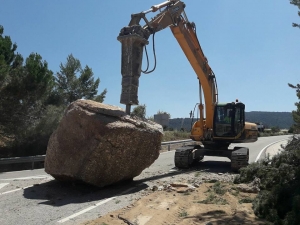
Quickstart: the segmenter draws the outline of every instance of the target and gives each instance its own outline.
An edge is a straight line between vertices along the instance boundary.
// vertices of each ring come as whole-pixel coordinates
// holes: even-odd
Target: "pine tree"
[[[15,143],[22,143],[28,136],[33,127],[34,128],[43,114],[45,107],[45,101],[54,85],[54,79],[52,71],[48,69],[48,65],[39,54],[33,53],[28,56],[25,61],[21,55],[16,52],[17,48],[17,44],[13,44],[9,36],[3,36],[4,27],[0,26],[0,107],[0,136],[11,137]]]
[[[8,36],[3,36],[4,29],[3,26],[0,25],[0,90],[8,83],[9,79],[9,73],[10,67],[13,63],[16,56],[15,51],[17,49],[17,45],[12,43],[11,38]]]
[[[300,11],[300,0],[290,0],[290,3],[298,7],[298,8]],[[300,24],[294,23],[292,25],[293,27],[297,27],[300,28]],[[300,16],[300,12],[299,10],[298,13],[299,17]]]
[[[89,99],[94,100],[99,102],[103,102],[103,101],[107,92],[106,88],[100,95],[97,95],[99,83],[100,83],[100,79],[98,78],[94,81],[93,72],[90,67],[86,66],[82,69],[80,61],[71,54],[67,58],[67,62],[64,64],[61,63],[60,67],[60,71],[56,75],[56,86],[54,92],[55,97],[56,95],[56,100],[63,104],[67,105],[74,101],[78,99]]]
[[[292,111],[293,119],[295,123],[294,126],[294,132],[299,133],[300,131],[300,84],[295,85],[289,84],[288,84],[290,87],[296,89],[296,94],[299,100],[299,102],[296,102],[295,105],[297,108],[296,110]]]

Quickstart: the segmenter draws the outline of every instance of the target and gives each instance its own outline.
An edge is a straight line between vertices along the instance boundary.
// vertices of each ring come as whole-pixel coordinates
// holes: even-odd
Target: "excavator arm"
[[[143,50],[144,46],[148,44],[148,40],[149,36],[169,27],[179,44],[194,70],[199,81],[199,92],[200,102],[199,106],[200,114],[200,120],[195,123],[192,130],[191,135],[194,140],[200,140],[212,134],[213,124],[214,109],[218,99],[217,86],[215,76],[202,50],[196,34],[196,28],[194,23],[188,21],[187,17],[184,11],[185,5],[181,0],[169,0],[157,5],[152,6],[150,9],[136,14],[132,14],[130,22],[128,26],[121,29],[118,39],[122,44],[122,84],[121,103],[126,104],[126,111],[129,115],[131,105],[138,104],[138,92],[139,78],[141,74],[141,69]],[[155,17],[149,20],[145,17],[147,13],[159,11]],[[204,107],[202,103],[202,91],[204,95],[205,105],[206,119],[204,119]],[[145,23],[144,27],[140,25],[142,19]]]

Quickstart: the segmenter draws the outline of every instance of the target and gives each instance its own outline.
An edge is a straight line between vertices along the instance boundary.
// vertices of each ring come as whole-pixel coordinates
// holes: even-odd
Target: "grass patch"
[[[188,215],[188,214],[185,210],[183,211],[179,214],[179,217],[187,217]]]
[[[213,193],[210,193],[205,200],[199,201],[197,201],[197,203],[204,204],[212,204],[223,205],[228,204],[227,200],[222,198],[218,196]]]
[[[227,190],[225,187],[225,185],[222,185],[221,182],[217,181],[204,193],[208,193],[208,195],[206,199],[201,201],[197,201],[197,203],[208,204],[212,204],[223,205],[228,204],[227,200],[219,196],[226,194]]]
[[[247,197],[246,198],[240,199],[239,202],[240,204],[245,203],[253,203],[254,199]]]
[[[116,204],[120,203],[122,201],[120,200],[116,200],[115,203]]]
[[[218,180],[212,187],[213,191],[217,194],[220,195],[224,195],[227,191],[227,189],[225,189],[225,185],[222,185]]]

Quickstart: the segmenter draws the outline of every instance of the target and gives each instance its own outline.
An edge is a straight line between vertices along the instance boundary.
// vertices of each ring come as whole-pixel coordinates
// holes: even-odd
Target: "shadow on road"
[[[138,192],[148,187],[146,184],[138,185],[134,182],[124,182],[116,184],[102,188],[97,187],[83,183],[64,183],[54,180],[48,182],[30,187],[24,190],[23,196],[28,199],[34,199],[45,200],[37,204],[43,204],[55,206],[57,207],[69,204],[78,203],[83,203],[93,201],[100,201],[107,198],[119,196],[126,194]]]
[[[140,183],[156,180],[162,179],[168,177],[174,176],[178,174],[188,174],[196,172],[220,173],[224,173],[235,174],[231,169],[231,163],[229,162],[215,161],[202,161],[198,163],[197,163],[192,167],[188,169],[179,169],[175,167],[168,173],[161,174],[152,176],[145,178],[135,180],[135,182]]]
[[[174,168],[167,173],[155,175],[149,175],[148,177],[140,179],[136,179],[133,181],[122,182],[102,188],[97,187],[83,183],[64,183],[54,180],[27,188],[24,191],[24,197],[28,199],[35,199],[44,200],[38,204],[52,205],[57,207],[73,203],[81,203],[93,201],[100,201],[107,198],[136,193],[147,188],[148,186],[145,182],[158,180],[164,178],[174,176],[177,174],[187,174],[199,171],[203,172],[218,173],[231,173],[230,162],[214,161],[205,161],[198,163],[191,168],[187,169],[180,169]]]
[[[197,170],[206,171],[204,172],[219,173],[233,173],[231,169],[231,162],[219,161],[202,161],[198,163],[193,167],[193,168]]]

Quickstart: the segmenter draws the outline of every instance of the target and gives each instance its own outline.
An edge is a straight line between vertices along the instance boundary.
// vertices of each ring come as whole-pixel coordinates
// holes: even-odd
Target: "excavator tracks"
[[[238,171],[240,168],[248,166],[249,156],[249,149],[244,147],[235,147],[233,151],[232,150],[231,159],[231,169],[234,171]]]
[[[208,150],[202,149],[203,152],[199,154],[200,146],[190,145],[186,146],[176,149],[174,160],[175,164],[176,167],[185,169],[191,167],[194,162],[199,162],[203,157],[205,154],[212,156],[212,155],[217,156],[211,153],[215,151],[213,150]],[[220,154],[218,155],[223,156],[227,155],[227,157],[231,159],[231,169],[234,171],[238,171],[240,168],[245,167],[248,165],[249,157],[249,149],[245,147],[236,147],[232,150],[223,150],[224,154]]]
[[[175,155],[174,159],[175,165],[177,168],[189,168],[193,162],[193,151],[195,146],[186,146],[176,149]]]

